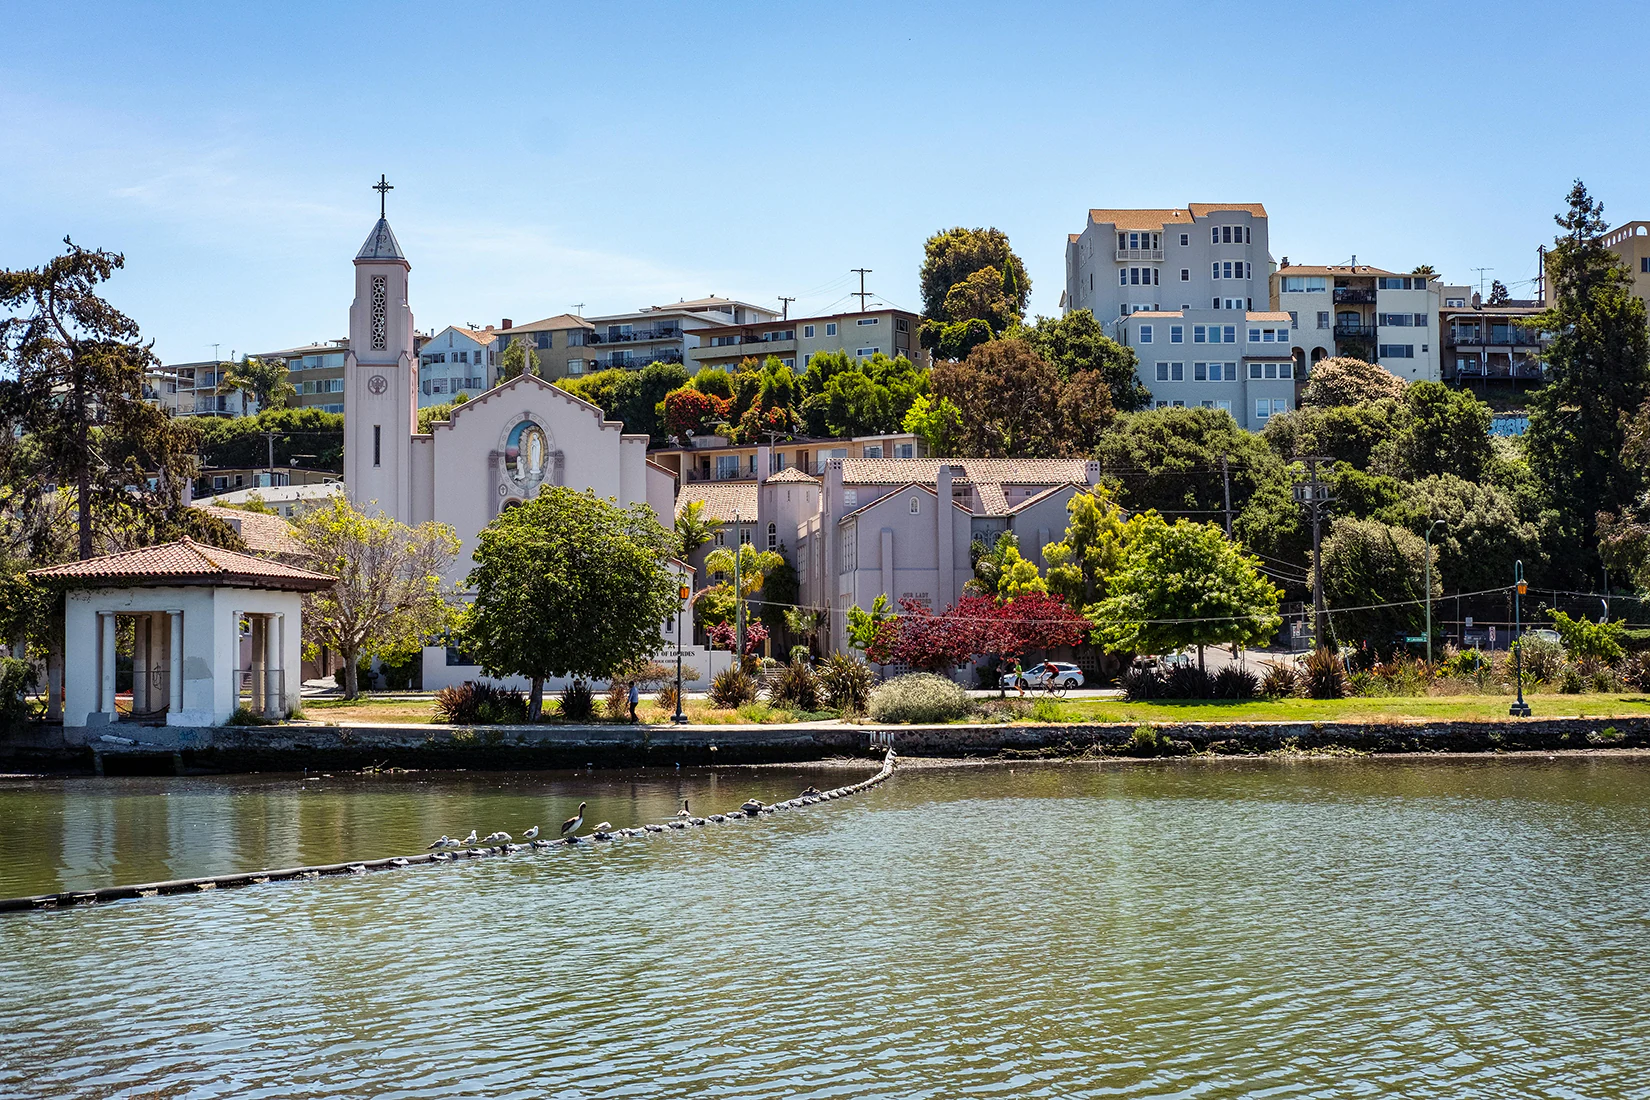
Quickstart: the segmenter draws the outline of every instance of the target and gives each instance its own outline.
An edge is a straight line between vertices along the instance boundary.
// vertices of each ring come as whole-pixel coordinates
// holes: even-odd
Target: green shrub
[[[820,685],[819,678],[805,660],[793,658],[792,662],[775,673],[767,686],[769,701],[776,705],[785,705],[808,711],[819,710]]]
[[[461,684],[442,689],[434,696],[434,710],[444,723],[460,725],[512,724],[524,722],[527,716],[526,696],[520,691],[510,691],[488,682],[467,681]]]
[[[1173,667],[1162,677],[1164,697],[1176,699],[1208,699],[1214,696],[1214,680],[1202,669],[1190,664]]]
[[[1132,733],[1128,748],[1134,753],[1140,755],[1159,755],[1172,750],[1171,738],[1149,725],[1141,723]]]
[[[246,705],[240,705],[228,719],[226,724],[232,726],[260,726],[273,724],[273,721],[265,717],[259,712]]]
[[[816,671],[826,704],[847,716],[863,714],[868,706],[874,679],[871,669],[863,662],[847,654],[837,653],[832,656]]]
[[[1273,699],[1291,697],[1297,693],[1300,684],[1299,677],[1295,669],[1288,665],[1270,664],[1260,682],[1260,695]]]
[[[708,693],[709,701],[718,708],[732,709],[753,701],[756,697],[757,687],[755,679],[741,667],[731,666],[713,677]]]
[[[1520,653],[1524,675],[1531,681],[1553,682],[1560,676],[1566,660],[1566,650],[1562,644],[1536,634],[1527,634],[1514,643]]]
[[[1213,679],[1213,697],[1218,699],[1241,700],[1253,699],[1259,692],[1260,682],[1254,674],[1246,669],[1236,666],[1227,666],[1217,673]]]
[[[974,704],[964,688],[950,679],[931,673],[913,673],[886,681],[872,690],[869,706],[871,716],[875,721],[889,723],[944,722],[963,717],[973,712]]]
[[[582,680],[575,680],[564,688],[559,694],[561,716],[570,721],[587,721],[594,715],[595,701],[589,684]]]
[[[7,657],[0,660],[0,734],[13,735],[20,732],[30,715],[30,704],[26,694],[33,688],[35,679],[33,665],[22,659]]]
[[[1564,694],[1580,694],[1584,689],[1584,680],[1579,670],[1573,665],[1565,665],[1557,681],[1558,691]]]
[[[1329,648],[1316,648],[1305,659],[1301,674],[1305,693],[1311,698],[1324,699],[1338,699],[1346,696],[1348,687],[1346,670],[1338,653]]]
[[[1119,686],[1126,701],[1133,702],[1144,702],[1166,697],[1163,678],[1153,669],[1145,668],[1131,668],[1119,676]]]
[[[1032,718],[1037,721],[1048,723],[1057,723],[1063,721],[1063,708],[1055,700],[1044,698],[1036,701],[1032,708]]]
[[[1613,663],[1624,655],[1625,625],[1620,622],[1594,623],[1584,618],[1575,620],[1557,609],[1548,609],[1548,614],[1567,651],[1577,657],[1591,657]]]

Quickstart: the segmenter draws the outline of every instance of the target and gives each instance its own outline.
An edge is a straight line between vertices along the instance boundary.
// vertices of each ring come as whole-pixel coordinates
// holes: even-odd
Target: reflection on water
[[[904,773],[864,796],[742,825],[453,865],[0,919],[0,991],[8,1008],[0,1096],[966,1096],[1646,1096],[1649,1060],[1650,810],[1646,763],[1623,759],[1051,766]],[[4,894],[402,852],[443,832],[550,825],[583,800],[616,826],[669,817],[679,790],[718,809],[792,793],[818,774],[734,769],[718,772],[329,779],[315,792],[292,779],[60,781],[0,789],[0,873]]]

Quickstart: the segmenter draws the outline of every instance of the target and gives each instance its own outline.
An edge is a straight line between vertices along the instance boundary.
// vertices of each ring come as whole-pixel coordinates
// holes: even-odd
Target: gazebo
[[[302,593],[330,588],[337,578],[283,563],[185,540],[30,571],[31,579],[64,588],[64,726],[99,726],[121,721],[161,723],[171,726],[211,726],[224,724],[241,704],[244,686],[252,710],[268,718],[284,718],[299,706],[301,683],[296,674],[289,682],[285,671],[301,669]],[[131,713],[121,716],[116,707],[117,638],[122,616],[131,618],[135,632]],[[242,668],[242,621],[249,622],[250,658]]]

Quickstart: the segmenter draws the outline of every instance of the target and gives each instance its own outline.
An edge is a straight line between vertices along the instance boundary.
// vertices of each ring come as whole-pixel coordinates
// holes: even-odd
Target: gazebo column
[[[172,715],[180,714],[183,709],[183,678],[184,664],[183,611],[168,611],[169,627],[168,664],[169,678],[169,710]]]
[[[148,612],[137,615],[135,620],[132,699],[132,712],[134,716],[149,712],[150,706],[148,685],[150,661],[150,648],[149,643],[151,616]]]
[[[98,614],[99,637],[99,711],[109,716],[110,721],[114,721],[116,690],[115,666],[116,662],[116,623],[115,612],[101,610]]]
[[[264,616],[264,672],[265,680],[263,713],[266,718],[277,719],[284,717],[284,692],[281,642],[283,633],[282,624],[284,616],[272,614]]]
[[[248,689],[249,693],[248,706],[255,713],[263,713],[265,709],[264,688],[264,646],[266,631],[266,616],[259,614],[249,614],[249,645],[248,662],[249,680]]]

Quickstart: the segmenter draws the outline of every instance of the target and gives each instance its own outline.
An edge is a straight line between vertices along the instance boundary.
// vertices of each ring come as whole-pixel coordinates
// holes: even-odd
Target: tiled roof
[[[934,487],[916,482],[908,482],[879,497],[844,514],[837,521],[839,525],[855,519],[871,510],[893,503],[906,488],[918,489],[938,499],[938,495]],[[951,506],[969,515],[969,509],[960,503],[953,500]]]
[[[743,521],[755,522],[758,509],[758,484],[755,480],[731,481],[693,482],[682,485],[676,501],[675,514],[679,517],[688,503],[695,500],[703,501],[705,505],[704,513],[707,517],[726,523],[738,516]]]
[[[1214,213],[1225,212],[1242,212],[1263,218],[1267,216],[1262,203],[1191,203],[1187,208],[1131,209],[1091,209],[1088,214],[1091,224],[1111,224],[1120,229],[1155,229],[1168,225],[1188,225],[1196,218],[1202,218]]]
[[[593,329],[594,325],[580,317],[568,314],[561,314],[524,324],[513,325],[510,329],[500,328],[494,330],[494,336],[504,336],[519,332],[528,332],[546,330],[557,330],[577,328]]]
[[[943,464],[961,468],[962,475],[953,479],[960,483],[975,483],[1051,485],[1074,481],[1086,481],[1086,459],[900,459],[884,458],[880,459],[842,459],[843,484],[901,484],[916,482],[932,485],[937,483],[939,467]]]
[[[818,484],[820,480],[795,467],[788,467],[770,476],[767,480],[768,483],[799,483]]]
[[[236,530],[251,552],[259,554],[307,555],[306,548],[293,537],[291,525],[280,516],[207,504],[197,504],[200,510],[223,521]]]
[[[335,577],[246,554],[199,544],[187,538],[178,541],[30,571],[29,576],[45,581],[94,587],[211,585],[305,591],[325,590],[337,581]]]
[[[1194,217],[1204,217],[1214,213],[1227,212],[1245,212],[1257,217],[1267,217],[1266,212],[1262,203],[1191,203],[1188,208]]]
[[[974,488],[980,499],[981,514],[989,516],[1006,515],[1010,510],[1001,483],[983,482],[975,484]]]
[[[1065,484],[1053,486],[1026,498],[1012,508],[1011,512],[1018,513],[1053,496],[1069,490],[1075,490],[1079,492],[1085,492],[1089,489],[1086,483],[1073,482]]]
[[[497,339],[498,330],[490,328],[486,330],[475,330],[459,326],[451,326],[454,331],[463,334],[484,345],[491,343]]]
[[[1334,275],[1347,276],[1395,276],[1405,274],[1386,270],[1367,265],[1312,265],[1290,264],[1277,270],[1280,275],[1301,275],[1324,276]]]

